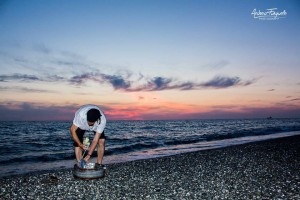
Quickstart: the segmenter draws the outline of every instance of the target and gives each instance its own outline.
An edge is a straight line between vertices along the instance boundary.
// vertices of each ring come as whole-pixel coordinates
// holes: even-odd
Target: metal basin
[[[95,169],[95,163],[88,163],[86,167],[84,168],[80,168],[76,163],[74,166],[73,172],[73,176],[76,178],[85,179],[83,180],[92,179],[98,179],[104,177],[105,173],[105,169],[101,168],[102,169]]]

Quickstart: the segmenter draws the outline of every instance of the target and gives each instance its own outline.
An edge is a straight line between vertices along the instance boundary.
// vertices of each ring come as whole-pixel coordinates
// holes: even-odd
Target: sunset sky
[[[233,1],[213,0],[112,0],[94,1],[40,0],[16,1],[0,1],[0,120],[72,120],[76,110],[83,104],[95,104],[101,107],[109,120],[136,119],[142,120],[179,119],[265,118],[270,116],[275,117],[300,117],[300,3],[296,0],[239,0]],[[264,12],[272,8],[277,8],[276,12],[286,12],[282,19],[264,20],[256,18],[251,14],[254,9]]]

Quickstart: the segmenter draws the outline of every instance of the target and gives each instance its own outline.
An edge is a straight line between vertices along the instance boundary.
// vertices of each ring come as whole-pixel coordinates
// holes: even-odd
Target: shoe
[[[102,164],[95,163],[95,169],[97,170],[106,169],[106,167]]]

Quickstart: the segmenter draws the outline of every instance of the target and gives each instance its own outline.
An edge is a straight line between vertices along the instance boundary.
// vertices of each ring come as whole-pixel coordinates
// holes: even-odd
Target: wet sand
[[[101,179],[85,181],[73,178],[72,169],[45,172],[41,172],[0,178],[0,199],[115,199],[300,199],[300,135],[283,138],[210,150],[181,154],[172,156],[107,165],[106,177]]]

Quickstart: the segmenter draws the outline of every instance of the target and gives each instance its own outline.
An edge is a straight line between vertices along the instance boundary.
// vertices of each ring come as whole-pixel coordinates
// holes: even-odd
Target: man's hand
[[[87,157],[86,155],[84,159],[87,163],[89,161],[90,157],[88,154]]]
[[[84,150],[88,150],[88,147],[82,144],[81,144],[78,146]]]

